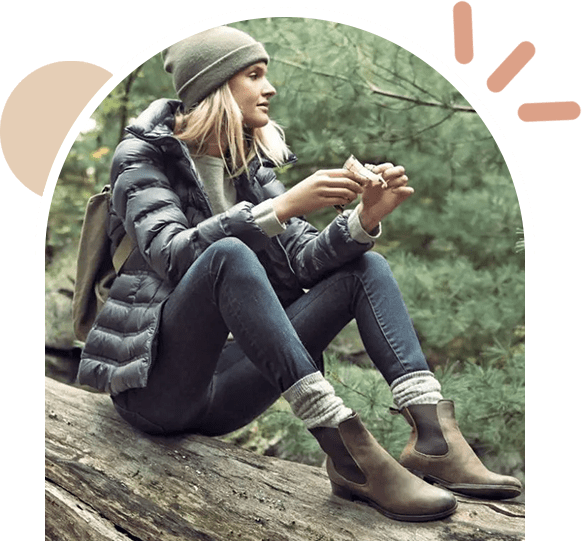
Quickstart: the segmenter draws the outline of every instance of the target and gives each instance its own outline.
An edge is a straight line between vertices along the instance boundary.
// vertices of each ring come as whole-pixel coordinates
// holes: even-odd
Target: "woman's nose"
[[[262,94],[267,97],[271,97],[275,95],[276,94],[276,90],[268,80],[265,80],[265,86],[263,89]]]

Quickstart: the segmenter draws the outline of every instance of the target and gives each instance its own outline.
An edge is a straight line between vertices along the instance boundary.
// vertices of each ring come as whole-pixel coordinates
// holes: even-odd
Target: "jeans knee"
[[[368,251],[362,255],[363,261],[371,265],[388,266],[388,263],[384,256],[377,252],[373,251]]]
[[[386,259],[380,254],[374,251],[367,251],[352,263],[352,270],[359,273],[379,273],[392,275],[390,267]]]
[[[228,264],[243,264],[257,260],[255,253],[243,242],[239,239],[235,237],[227,237],[214,242],[206,251],[211,254],[213,261],[217,260],[221,263],[225,262]]]
[[[233,256],[235,257],[252,253],[251,249],[242,241],[235,237],[225,237],[214,242],[208,247],[207,251],[220,256]]]
[[[225,270],[231,271],[240,276],[247,274],[264,274],[264,269],[254,251],[238,238],[234,237],[226,237],[212,244],[207,251],[212,253],[211,272],[219,273]]]

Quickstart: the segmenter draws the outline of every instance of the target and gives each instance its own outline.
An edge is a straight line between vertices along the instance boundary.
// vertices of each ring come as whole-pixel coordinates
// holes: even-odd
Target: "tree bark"
[[[521,503],[473,500],[460,497],[457,513],[445,520],[423,523],[407,523],[390,520],[366,504],[348,502],[332,495],[325,469],[258,455],[213,438],[197,436],[151,437],[137,431],[119,418],[109,397],[71,386],[46,378],[45,419],[45,540],[112,541],[297,540],[350,540],[354,541],[387,540],[423,541],[450,540],[523,540],[525,536],[525,505]]]

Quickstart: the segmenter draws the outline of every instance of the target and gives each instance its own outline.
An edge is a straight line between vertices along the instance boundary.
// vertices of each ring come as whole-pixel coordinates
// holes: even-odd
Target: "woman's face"
[[[243,124],[251,128],[258,128],[266,125],[269,121],[269,100],[276,92],[275,88],[270,84],[266,77],[267,71],[267,65],[263,61],[245,68],[230,79],[229,84],[230,89],[242,112],[243,118]]]

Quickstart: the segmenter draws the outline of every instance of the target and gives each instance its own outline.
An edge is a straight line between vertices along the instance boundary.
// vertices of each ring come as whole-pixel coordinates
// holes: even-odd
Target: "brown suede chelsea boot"
[[[454,403],[448,400],[442,400],[435,404],[427,404],[413,405],[397,411],[403,415],[412,428],[411,436],[400,457],[400,463],[412,472],[427,481],[438,484],[454,492],[474,497],[490,499],[506,499],[518,496],[522,490],[521,482],[514,477],[496,474],[490,471],[485,467],[462,435],[455,418]]]
[[[319,427],[309,430],[316,438],[327,455],[326,465],[333,493],[338,496],[346,499],[364,501],[390,518],[403,521],[431,521],[449,516],[456,510],[457,504],[455,497],[448,491],[428,484],[404,468],[382,448],[370,432],[365,428],[358,415],[354,415],[339,424],[338,428]]]

